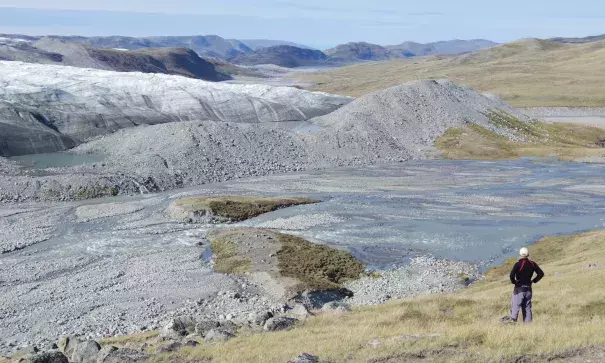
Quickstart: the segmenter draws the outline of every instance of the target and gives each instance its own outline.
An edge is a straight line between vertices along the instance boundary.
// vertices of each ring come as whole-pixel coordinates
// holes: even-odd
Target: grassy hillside
[[[553,156],[563,160],[577,160],[587,158],[605,158],[605,129],[601,128],[581,125],[558,123],[553,124],[538,122],[522,123],[511,116],[494,113],[490,114],[490,123],[508,129],[521,141],[512,141],[508,138],[497,134],[479,125],[470,123],[464,128],[449,129],[443,136],[436,140],[435,145],[443,154],[444,158],[456,160],[494,160],[513,159],[521,157],[549,157]]]
[[[605,230],[572,236],[545,238],[532,248],[532,258],[539,263],[546,273],[545,279],[535,286],[534,323],[530,325],[502,325],[498,319],[507,314],[512,286],[507,277],[512,261],[507,261],[503,267],[492,269],[484,280],[457,294],[437,295],[406,301],[398,301],[382,306],[359,309],[343,316],[321,316],[305,322],[290,332],[258,334],[240,337],[223,344],[205,345],[154,358],[159,362],[285,362],[304,352],[316,354],[324,359],[336,362],[407,362],[420,361],[439,362],[532,361],[574,361],[603,353],[605,344],[605,288],[601,282],[605,280]]]
[[[546,106],[584,106],[605,107],[605,41],[583,44],[561,44],[546,40],[528,39],[465,55],[432,57],[367,64],[362,64],[301,76],[305,82],[312,82],[316,84],[312,89],[355,97],[399,84],[419,79],[435,79],[446,78],[458,83],[468,85],[481,91],[494,93],[517,107]]]

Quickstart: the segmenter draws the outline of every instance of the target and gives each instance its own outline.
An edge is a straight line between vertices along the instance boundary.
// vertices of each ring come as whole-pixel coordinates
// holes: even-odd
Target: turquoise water
[[[247,223],[247,225],[280,228],[285,220],[327,215],[331,217],[328,222],[307,227],[295,232],[312,239],[334,246],[348,248],[365,261],[378,265],[399,264],[414,256],[427,254],[442,258],[491,264],[516,254],[519,248],[532,243],[544,236],[566,234],[605,228],[605,165],[565,163],[548,160],[518,160],[501,162],[457,161],[433,161],[413,162],[389,166],[381,166],[260,178],[251,183],[245,180],[229,183],[230,192],[240,189],[274,192],[281,195],[299,193],[326,201],[319,204],[290,208],[267,214]]]

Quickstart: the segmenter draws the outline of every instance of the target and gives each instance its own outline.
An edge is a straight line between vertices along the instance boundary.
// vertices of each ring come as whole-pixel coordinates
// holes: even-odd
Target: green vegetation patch
[[[176,205],[182,208],[187,212],[198,213],[202,211],[221,217],[227,218],[234,222],[246,220],[260,215],[266,213],[291,206],[318,203],[318,201],[307,198],[289,198],[230,196],[222,196],[220,197],[195,197],[183,198],[175,201]]]
[[[348,252],[313,243],[305,240],[299,237],[285,234],[277,234],[277,238],[282,245],[281,250],[277,252],[278,266],[282,275],[298,279],[304,285],[299,288],[310,289],[328,289],[337,288],[343,283],[349,280],[358,279],[364,271],[364,265],[352,255]]]
[[[249,271],[252,263],[250,260],[246,259],[238,254],[237,245],[233,242],[230,241],[225,238],[218,238],[211,242],[211,247],[216,259],[214,266],[215,271],[226,274],[241,274]]]
[[[85,187],[78,190],[75,196],[77,200],[82,200],[99,198],[113,196],[117,196],[120,190],[116,187],[102,186],[92,186],[90,187]]]

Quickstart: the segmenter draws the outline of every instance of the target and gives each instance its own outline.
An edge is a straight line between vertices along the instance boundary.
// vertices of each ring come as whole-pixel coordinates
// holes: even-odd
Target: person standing
[[[538,283],[544,276],[544,273],[536,262],[529,260],[529,251],[526,247],[520,248],[520,258],[513,267],[510,274],[510,282],[515,285],[511,302],[511,320],[516,322],[520,311],[522,311],[523,319],[524,323],[529,323],[533,320],[532,307],[532,284]],[[537,276],[534,278],[534,273]]]

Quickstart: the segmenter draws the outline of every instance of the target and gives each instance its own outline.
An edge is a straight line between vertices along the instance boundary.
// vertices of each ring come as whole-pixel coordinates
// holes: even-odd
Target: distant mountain
[[[409,42],[405,42],[399,45],[387,46],[386,48],[390,50],[395,56],[409,58],[407,57],[423,56],[440,54],[449,55],[466,53],[489,48],[496,46],[498,43],[482,39],[475,39],[471,40],[458,40],[442,41],[424,44],[423,43]]]
[[[304,45],[292,42],[286,41],[277,40],[255,39],[242,39],[238,40],[253,50],[275,46],[284,45],[288,45],[304,49],[314,49],[314,48]]]
[[[197,52],[200,56],[217,58],[222,59],[227,59],[240,54],[249,53],[253,51],[252,49],[240,41],[232,39],[225,39],[216,35],[208,35],[206,36],[193,36],[171,37],[156,37],[146,38],[163,47],[184,47],[189,48]]]
[[[580,38],[568,38],[560,37],[549,39],[555,42],[562,43],[581,44],[600,41],[605,40],[605,34],[602,35],[592,36],[591,36]]]
[[[305,49],[287,45],[281,45],[267,48],[261,48],[249,54],[242,54],[229,59],[229,62],[242,65],[250,65],[271,64],[291,68],[303,66],[311,66],[325,64],[329,56],[318,50]]]
[[[498,44],[487,40],[476,39],[478,40],[460,40],[444,41],[425,44],[414,42],[406,42],[396,45],[384,46],[363,42],[355,42],[339,45],[336,47],[326,50],[325,53],[330,57],[329,61],[341,63],[349,63],[363,61],[381,61],[393,59],[442,54],[457,54],[470,52],[495,46]]]
[[[123,72],[133,72],[173,74],[212,81],[219,81],[229,79],[226,75],[218,72],[213,64],[199,57],[196,52],[185,48],[148,48],[130,51],[101,48],[95,48],[79,43],[71,43],[55,38],[43,38],[34,42],[24,43],[13,43],[0,41],[0,60],[19,61],[30,63],[53,64],[85,68],[90,68]]]
[[[214,35],[208,35],[206,36],[176,36],[156,37],[138,38],[118,36],[102,37],[79,37],[51,36],[54,38],[71,42],[75,42],[98,48],[112,48],[132,50],[147,48],[188,48],[193,50],[201,56],[225,59],[232,57],[239,54],[252,52],[252,50],[244,44],[236,40],[230,40]]]
[[[408,41],[398,45],[387,46],[386,48],[389,50],[393,57],[398,58],[408,58],[412,57],[429,55],[437,53],[437,49],[433,46],[429,44],[425,44],[413,42]]]
[[[253,50],[238,40],[226,39],[216,35],[198,36],[175,36],[139,38],[123,36],[90,37],[74,36],[29,36],[14,34],[0,34],[0,42],[4,39],[14,42],[18,40],[30,42],[38,41],[43,38],[48,38],[65,41],[71,43],[77,43],[96,48],[108,48],[134,50],[149,48],[188,48],[193,50],[203,57],[210,57],[220,59],[227,59],[243,53],[251,53]]]
[[[390,51],[386,48],[379,45],[362,42],[350,42],[324,51],[324,53],[329,56],[331,61],[338,62],[347,62],[363,60],[366,61],[381,61],[391,59]]]

